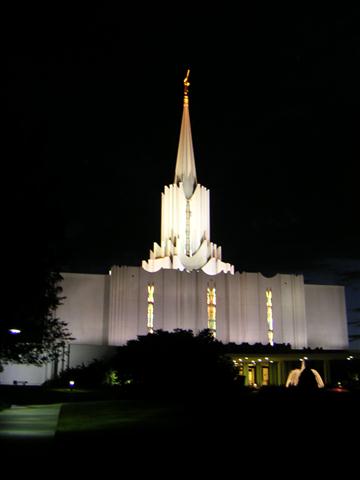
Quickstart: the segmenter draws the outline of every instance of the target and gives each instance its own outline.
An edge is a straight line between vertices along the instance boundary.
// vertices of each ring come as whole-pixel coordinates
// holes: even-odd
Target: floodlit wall
[[[177,328],[198,331],[207,328],[207,310],[206,295],[208,283],[212,281],[210,277],[202,272],[183,272],[176,270],[163,270],[153,273],[148,272],[138,267],[113,267],[111,271],[110,291],[109,326],[109,345],[125,344],[127,340],[147,333],[147,315],[148,311],[147,292],[148,285],[154,285],[154,329],[160,329],[171,331]]]
[[[305,285],[302,276],[280,274],[267,278],[258,273],[237,272],[233,275],[221,273],[210,277],[201,271],[186,272],[164,269],[152,274],[139,267],[112,267],[111,275],[63,274],[63,294],[66,298],[57,313],[60,319],[65,321],[76,340],[71,344],[69,357],[64,359],[58,368],[74,367],[111,354],[115,351],[108,347],[124,344],[129,340],[147,334],[148,306],[148,285],[154,285],[154,309],[153,328],[171,331],[175,329],[192,329],[195,333],[208,327],[207,298],[207,287],[216,287],[216,316],[217,338],[224,342],[268,344],[266,289],[271,289],[274,343],[290,343],[293,348],[318,347],[325,349],[348,349],[348,337],[344,288],[339,286]],[[15,381],[36,385],[41,384],[52,376],[53,370],[52,364],[42,367],[10,364],[0,374],[0,383],[11,384]]]
[[[313,348],[317,347],[321,347],[325,349],[344,349],[348,348],[348,337],[345,296],[345,289],[341,286],[305,285],[306,312],[309,347]]]
[[[109,329],[109,345],[125,344],[127,340],[147,333],[147,285],[154,284],[154,329],[172,330],[176,328],[190,329],[196,332],[206,328],[208,324],[206,295],[208,287],[215,287],[217,300],[216,312],[217,328],[217,338],[224,342],[268,343],[267,313],[265,289],[272,288],[273,295],[274,339],[276,343],[289,343],[295,348],[301,348],[307,345],[303,276],[279,275],[267,279],[258,273],[236,273],[232,275],[221,273],[210,277],[201,271],[195,272],[185,272],[164,269],[154,273],[150,273],[138,267],[113,267],[111,271],[110,284]]]
[[[110,358],[111,356],[115,354],[116,348],[102,345],[73,344],[71,345],[69,353],[69,357],[65,359],[67,366],[71,368],[75,368],[82,365],[87,365],[95,360],[106,359]]]
[[[53,374],[53,367],[52,362],[48,364],[43,366],[39,366],[18,364],[14,364],[4,365],[4,370],[0,374],[0,384],[15,384],[16,381],[21,386],[25,381],[27,386],[36,385],[40,385],[51,378]]]
[[[334,286],[305,285],[301,275],[278,275],[268,278],[258,273],[237,272],[233,275],[222,273],[210,276],[201,271],[186,272],[164,269],[151,274],[140,267],[115,266],[111,270],[111,275],[64,274],[64,304],[59,309],[59,317],[69,324],[77,345],[120,345],[147,333],[148,308],[147,285],[154,285],[154,307],[153,328],[171,331],[177,328],[188,329],[197,332],[208,327],[207,298],[207,287],[215,287],[217,300],[216,311],[217,338],[224,342],[269,343],[268,333],[266,297],[266,289],[271,289],[274,338],[274,343],[290,343],[292,348],[319,347],[326,349],[348,348],[348,340],[344,288]],[[80,363],[81,356],[79,352],[78,357]]]
[[[63,300],[63,304],[58,307],[57,316],[67,323],[75,343],[103,345],[107,343],[108,294],[108,275],[85,274],[69,273],[61,273],[64,279],[61,285],[63,289],[62,296],[67,297]]]

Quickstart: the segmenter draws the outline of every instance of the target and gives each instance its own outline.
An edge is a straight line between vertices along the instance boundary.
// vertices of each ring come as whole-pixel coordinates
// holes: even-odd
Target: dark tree
[[[60,274],[51,270],[47,262],[39,260],[35,266],[31,261],[25,264],[33,269],[28,272],[25,268],[20,271],[8,272],[6,285],[4,285],[4,294],[2,305],[0,328],[0,365],[13,362],[27,364],[41,365],[57,358],[61,354],[71,335],[65,323],[56,317],[56,310],[62,301],[60,282],[62,278]],[[20,332],[16,334],[10,333],[14,329]]]
[[[130,340],[126,346],[120,347],[116,357],[112,362],[112,367],[117,371],[119,379],[123,382],[129,382],[143,389],[166,393],[186,394],[191,392],[196,393],[210,389],[222,390],[233,384],[236,373],[232,360],[227,356],[223,344],[214,338],[209,330],[205,330],[196,335],[190,330],[182,330],[178,329],[172,332],[159,330],[145,336],[139,336],[137,340]]]

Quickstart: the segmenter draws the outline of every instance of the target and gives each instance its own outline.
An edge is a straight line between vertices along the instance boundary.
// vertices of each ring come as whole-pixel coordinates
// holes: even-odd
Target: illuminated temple
[[[58,317],[67,323],[74,338],[66,358],[66,365],[76,366],[107,354],[113,347],[157,330],[191,329],[195,333],[208,328],[223,343],[268,345],[270,349],[279,344],[290,344],[294,352],[306,348],[339,351],[348,349],[348,337],[344,286],[304,284],[303,275],[279,274],[269,278],[259,273],[234,271],[234,266],[223,260],[221,247],[210,240],[210,191],[198,182],[193,148],[189,108],[189,71],[184,81],[183,114],[173,183],[165,187],[162,194],[160,243],[154,243],[147,260],[142,260],[142,266],[113,266],[108,274],[63,273],[63,295],[66,299],[58,311]],[[273,379],[273,383],[282,383],[286,372],[281,373],[281,359],[267,356],[259,359],[259,355],[243,357],[234,353],[234,361],[241,362],[249,384],[254,383],[265,384]],[[51,375],[51,368],[27,367],[38,373],[33,383],[40,383]],[[20,366],[8,366],[7,381],[23,374],[14,372]],[[276,373],[270,361],[276,364]]]

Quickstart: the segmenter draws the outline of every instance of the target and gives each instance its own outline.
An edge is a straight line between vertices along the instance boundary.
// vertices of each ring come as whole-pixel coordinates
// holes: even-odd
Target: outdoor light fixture
[[[70,380],[69,383],[69,387],[72,388],[75,386],[75,381],[74,380]]]
[[[10,334],[14,335],[22,333],[21,332],[21,330],[20,329],[12,328],[8,330]]]

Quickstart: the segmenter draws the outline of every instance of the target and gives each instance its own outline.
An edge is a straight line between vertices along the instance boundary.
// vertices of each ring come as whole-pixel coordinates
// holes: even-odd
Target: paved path
[[[48,405],[13,406],[0,412],[0,439],[1,449],[5,449],[6,453],[10,455],[17,455],[22,454],[34,456],[38,454],[42,456],[52,448],[54,436],[56,431],[61,404],[51,404]]]

